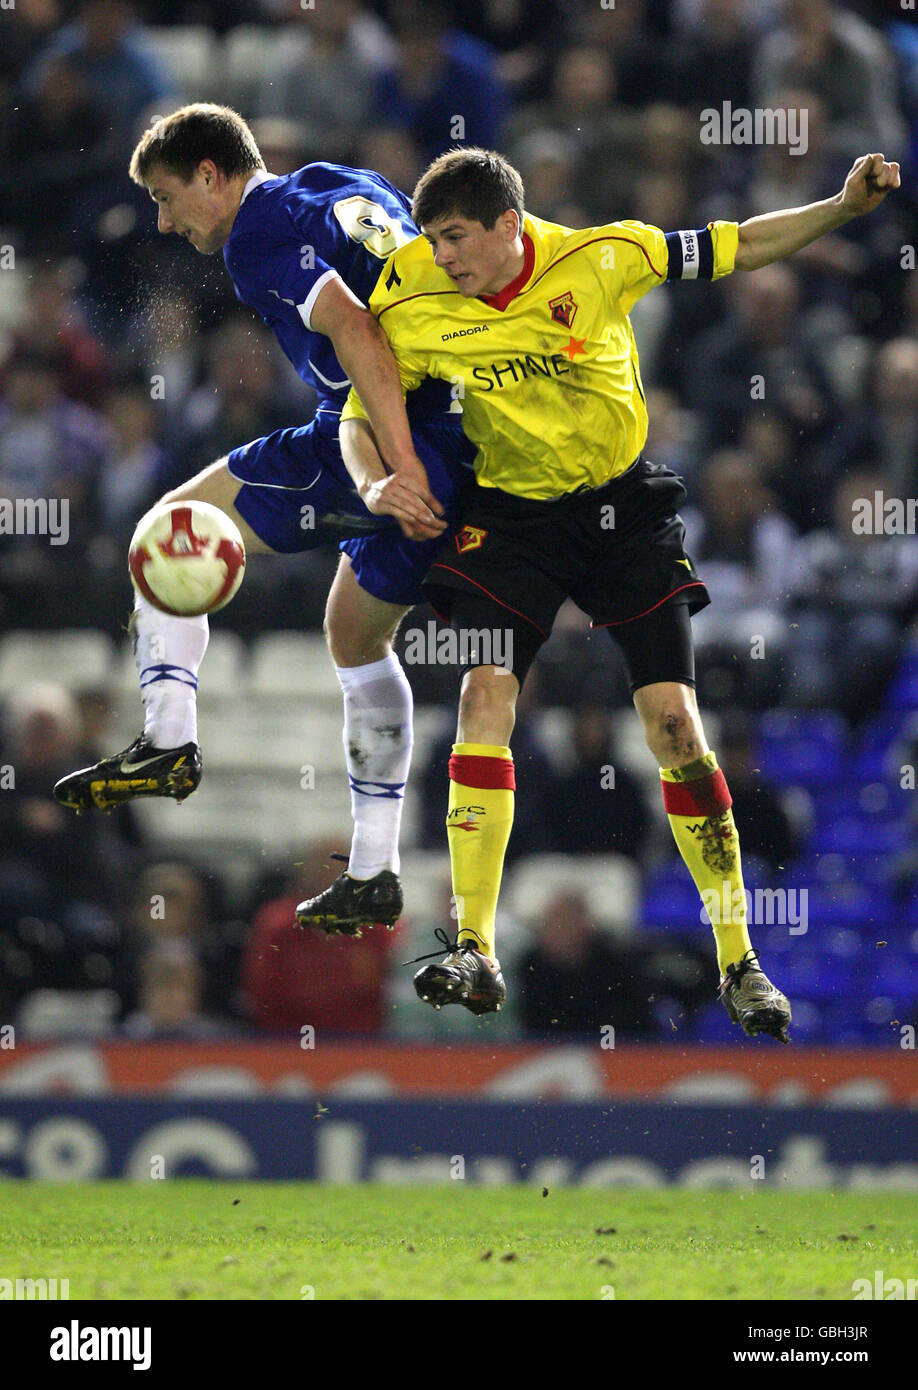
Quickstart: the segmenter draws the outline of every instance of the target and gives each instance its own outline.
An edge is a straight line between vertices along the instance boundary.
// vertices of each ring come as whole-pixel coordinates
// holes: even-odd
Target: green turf
[[[852,1281],[882,1268],[887,1276],[908,1277],[918,1269],[918,1217],[914,1194],[837,1192],[554,1189],[543,1199],[540,1188],[475,1188],[459,1182],[442,1188],[364,1187],[173,1180],[137,1185],[113,1182],[79,1186],[8,1182],[0,1187],[0,1269],[5,1277],[69,1277],[71,1298],[299,1299],[308,1285],[317,1299],[601,1299],[613,1287],[615,1299],[850,1299]]]

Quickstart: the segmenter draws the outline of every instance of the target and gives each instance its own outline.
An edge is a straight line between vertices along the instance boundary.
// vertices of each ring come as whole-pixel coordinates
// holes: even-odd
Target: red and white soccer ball
[[[200,502],[179,502],[159,505],[146,514],[138,524],[130,544],[129,569],[135,589],[155,607],[168,614],[187,617],[216,612],[231,600],[242,582],[245,568],[245,549],[240,531],[231,518],[215,506]]]

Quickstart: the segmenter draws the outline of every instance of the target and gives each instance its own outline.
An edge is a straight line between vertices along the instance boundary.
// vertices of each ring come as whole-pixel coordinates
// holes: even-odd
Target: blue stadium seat
[[[888,1028],[882,1033],[874,1023],[868,1021],[863,1014],[863,1005],[858,1000],[844,1000],[823,1007],[822,1013],[826,1039],[834,1045],[854,1047],[870,1045],[878,1042],[891,1040],[887,1035],[893,1031]]]
[[[834,711],[795,711],[779,709],[765,712],[758,724],[758,763],[764,777],[779,783],[796,783],[811,789],[840,781],[846,770],[844,763],[848,730],[846,721]]]
[[[866,782],[858,779],[851,779],[845,783],[818,788],[810,792],[817,825],[852,817],[859,818],[872,823],[885,823],[906,818],[912,808],[914,796],[912,791],[902,789],[897,781],[891,783],[889,775]]]
[[[886,692],[883,703],[885,708],[893,711],[912,712],[918,707],[918,651],[913,649],[905,653]]]
[[[918,1006],[918,955],[898,948],[891,942],[886,948],[875,949],[872,957],[865,960],[865,978],[877,994],[914,1000]]]
[[[909,995],[874,992],[862,1002],[858,1011],[865,1028],[873,1029],[873,1037],[876,1042],[898,1045],[902,1035],[900,1030],[903,1026],[914,1022],[918,1006],[918,987]]]
[[[738,1025],[731,1024],[723,1004],[717,1003],[709,1006],[694,1018],[686,1031],[686,1039],[711,1044],[746,1045],[750,1047],[773,1045],[770,1039],[747,1038]],[[804,1000],[792,1002],[793,1019],[790,1034],[795,1042],[813,1044],[826,1040],[826,1032],[821,1012],[816,1006]]]
[[[706,933],[710,931],[710,927],[706,921],[702,921],[700,897],[686,869],[681,882],[674,879],[651,883],[641,905],[640,920],[643,925],[657,927],[687,933],[695,931]]]
[[[760,950],[762,960],[768,970],[783,971],[789,953],[798,948],[801,937],[791,937],[786,925],[777,924],[769,926],[761,926],[751,929],[755,947]]]
[[[803,998],[816,1002],[839,1000],[850,996],[855,983],[855,970],[851,961],[814,949],[805,952],[789,953],[782,964],[781,987],[792,999]]]
[[[844,816],[830,823],[818,825],[813,834],[808,848],[810,853],[837,853],[852,857],[895,854],[904,849],[909,841],[911,833],[908,825],[901,821],[893,820],[887,821],[873,820],[860,816]],[[852,863],[852,867],[856,873],[856,866]]]
[[[868,887],[852,879],[832,886],[814,884],[808,888],[807,907],[809,930],[830,929],[836,927],[847,927],[871,933],[885,928],[893,917],[893,905],[889,894],[879,887]]]
[[[883,779],[887,774],[887,757],[892,746],[902,737],[910,721],[899,711],[881,713],[867,722],[862,728],[851,766],[852,781],[860,785]]]
[[[789,884],[792,879],[795,886],[822,885],[835,885],[852,880],[867,885],[885,887],[889,881],[891,862],[888,855],[859,855],[855,857],[837,852],[809,855],[794,864],[785,881]]]
[[[731,1023],[722,1003],[716,1002],[708,1006],[694,1017],[687,1031],[692,1040],[714,1044],[731,1043],[744,1040],[742,1032],[737,1026]]]

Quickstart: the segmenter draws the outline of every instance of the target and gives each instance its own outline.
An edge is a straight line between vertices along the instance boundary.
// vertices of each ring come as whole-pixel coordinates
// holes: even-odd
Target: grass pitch
[[[614,1299],[852,1299],[852,1281],[883,1269],[887,1276],[909,1277],[918,1273],[918,1217],[914,1196],[904,1193],[560,1189],[471,1187],[459,1182],[440,1188],[421,1188],[170,1180],[138,1185],[117,1182],[71,1185],[7,1181],[0,1190],[0,1270],[5,1278],[69,1278],[71,1299],[361,1300],[550,1299]]]

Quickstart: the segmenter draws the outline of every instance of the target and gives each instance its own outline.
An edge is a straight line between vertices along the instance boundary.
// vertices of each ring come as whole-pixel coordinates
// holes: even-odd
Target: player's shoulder
[[[636,254],[645,254],[650,251],[657,251],[665,241],[665,234],[659,227],[634,219],[620,219],[587,229],[584,234],[586,240],[591,246],[613,243],[625,249],[631,247]]]
[[[632,219],[623,219],[603,224],[574,229],[533,217],[526,214],[526,226],[547,261],[551,262],[577,255],[607,266],[609,247],[616,247],[616,254],[632,254],[646,260],[648,256],[660,262],[660,275],[665,274],[665,258],[660,251],[665,241],[663,232],[659,228]]]
[[[431,246],[424,236],[418,234],[395,251],[386,261],[373,293],[370,306],[378,313],[404,308],[423,297],[447,294],[458,295],[456,288],[444,271],[435,263]]]
[[[403,220],[407,218],[407,200],[387,180],[371,171],[317,160],[283,176],[271,177],[261,183],[240,208],[240,228],[246,231],[280,231],[305,224],[338,227],[342,221],[336,210],[350,199],[379,204]]]

